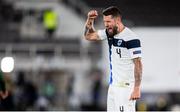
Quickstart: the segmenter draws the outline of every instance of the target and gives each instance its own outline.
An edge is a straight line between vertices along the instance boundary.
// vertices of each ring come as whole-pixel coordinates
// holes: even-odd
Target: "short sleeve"
[[[98,35],[100,38],[100,40],[103,40],[107,39],[107,36],[104,28],[103,30],[99,30],[97,31]]]
[[[127,46],[128,50],[129,48],[130,55],[132,59],[139,57],[142,57],[142,52],[141,43],[140,39],[136,38],[131,40],[130,40],[126,42]]]

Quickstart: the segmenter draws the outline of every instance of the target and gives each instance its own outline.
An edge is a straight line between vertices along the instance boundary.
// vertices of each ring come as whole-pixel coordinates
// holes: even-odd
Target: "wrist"
[[[134,90],[140,90],[142,88],[140,86],[136,86],[135,85]]]
[[[89,17],[87,17],[87,21],[93,21],[94,19],[95,18]]]

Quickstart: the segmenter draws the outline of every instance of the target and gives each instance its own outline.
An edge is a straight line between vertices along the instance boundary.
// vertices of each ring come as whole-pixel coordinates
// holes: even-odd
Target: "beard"
[[[117,26],[113,26],[112,31],[111,33],[109,30],[110,29],[107,29],[109,36],[113,36],[117,34],[118,34],[118,27]]]

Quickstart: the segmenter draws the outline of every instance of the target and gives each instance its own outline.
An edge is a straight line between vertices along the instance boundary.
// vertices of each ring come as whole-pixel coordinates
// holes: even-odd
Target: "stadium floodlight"
[[[12,57],[4,57],[1,61],[1,68],[2,72],[9,73],[13,71],[14,67],[14,58]]]

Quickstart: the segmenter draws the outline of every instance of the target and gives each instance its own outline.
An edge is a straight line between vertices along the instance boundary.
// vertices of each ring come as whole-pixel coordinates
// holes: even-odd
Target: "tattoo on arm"
[[[141,83],[142,74],[138,73],[135,73],[135,87],[139,87]]]
[[[93,33],[94,31],[94,29],[93,28],[89,29],[90,28],[85,27],[84,35],[87,35],[89,33]]]
[[[142,64],[140,59],[135,59],[135,69],[134,73],[135,81],[135,87],[140,87],[142,76]]]
[[[90,30],[86,27],[85,26],[84,34],[85,36],[88,32]]]
[[[85,28],[84,35],[87,35],[89,33],[93,33],[94,32],[93,21],[95,20],[87,20],[87,22]]]

